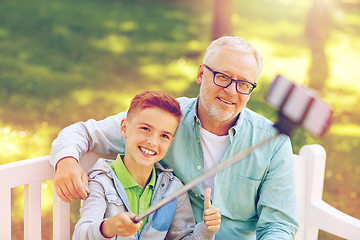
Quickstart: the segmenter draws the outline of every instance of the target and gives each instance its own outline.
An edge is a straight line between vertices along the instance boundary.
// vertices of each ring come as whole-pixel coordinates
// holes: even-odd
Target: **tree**
[[[316,90],[321,91],[325,87],[328,76],[329,69],[327,61],[325,49],[327,40],[330,32],[331,21],[330,8],[330,0],[313,0],[313,5],[310,11],[308,16],[308,20],[306,25],[305,32],[311,52],[311,63],[308,71],[309,79],[308,86]]]
[[[214,40],[222,36],[227,35],[232,35],[232,26],[231,19],[233,11],[232,0],[214,0],[214,14],[213,25],[212,40]]]

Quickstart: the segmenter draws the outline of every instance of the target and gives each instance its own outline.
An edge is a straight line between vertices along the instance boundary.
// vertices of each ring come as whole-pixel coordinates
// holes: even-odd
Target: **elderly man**
[[[255,88],[262,68],[262,58],[254,48],[242,38],[225,36],[213,41],[208,47],[197,74],[196,81],[200,86],[200,95],[196,98],[178,98],[183,116],[174,140],[167,154],[163,160],[163,164],[173,169],[175,173],[185,184],[205,171],[243,150],[276,133],[272,122],[245,107],[252,92]],[[190,198],[196,221],[202,221],[204,188],[213,188],[212,204],[218,207],[222,216],[220,229],[216,235],[216,239],[293,239],[298,228],[295,189],[294,169],[290,139],[282,135],[234,165],[220,172],[189,191]],[[87,176],[78,163],[79,158],[87,151],[94,151],[103,153],[124,152],[124,140],[120,135],[120,123],[127,113],[120,113],[100,121],[90,120],[72,125],[61,131],[58,137],[53,143],[51,154],[51,163],[56,166],[55,187],[58,194],[63,200],[68,202],[72,199],[86,198],[88,193]]]

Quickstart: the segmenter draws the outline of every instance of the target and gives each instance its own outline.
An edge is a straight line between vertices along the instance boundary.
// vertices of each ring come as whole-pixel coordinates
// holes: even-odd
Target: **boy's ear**
[[[122,120],[120,126],[120,130],[121,136],[125,138],[127,137],[126,133],[127,123],[127,119],[125,118],[123,119]]]

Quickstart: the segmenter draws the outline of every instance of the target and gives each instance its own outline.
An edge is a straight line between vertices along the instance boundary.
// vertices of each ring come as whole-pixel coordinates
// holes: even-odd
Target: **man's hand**
[[[215,231],[219,230],[221,221],[221,214],[219,213],[219,209],[211,205],[210,196],[211,198],[211,188],[207,188],[205,191],[204,196],[204,208],[203,219],[208,229],[208,230],[212,230]]]
[[[137,232],[140,228],[143,223],[142,221],[135,223],[132,220],[135,216],[136,215],[130,212],[122,212],[108,219],[103,222],[100,228],[100,230],[104,237],[110,238],[116,235],[125,237],[126,236],[130,236],[136,234]]]
[[[89,193],[90,193],[88,185],[88,176],[82,168],[76,159],[72,157],[67,157],[62,159],[57,163],[54,181],[54,185],[58,196],[65,202],[70,203],[72,199],[86,199]]]

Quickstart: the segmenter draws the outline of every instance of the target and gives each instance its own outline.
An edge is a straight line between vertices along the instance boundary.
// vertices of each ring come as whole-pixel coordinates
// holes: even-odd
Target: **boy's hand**
[[[203,218],[208,230],[212,230],[215,231],[219,230],[221,221],[221,214],[219,213],[219,209],[211,205],[210,197],[211,195],[211,188],[207,188],[205,191],[204,198],[204,207]]]
[[[135,224],[132,220],[135,216],[136,215],[130,212],[122,212],[104,221],[100,229],[101,232],[104,237],[110,238],[116,235],[121,236],[128,236],[135,235],[140,228],[143,223],[141,221]]]
[[[89,193],[90,193],[88,185],[88,177],[86,173],[82,168],[76,159],[71,157],[67,157],[62,159],[57,163],[54,181],[55,189],[59,197],[65,202],[70,203],[72,199],[86,199]]]

